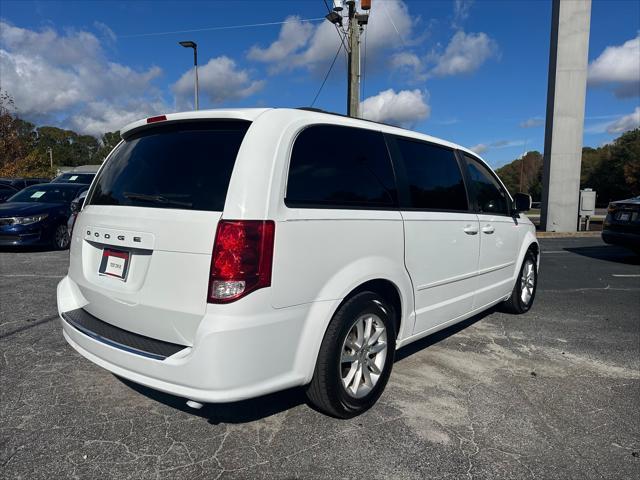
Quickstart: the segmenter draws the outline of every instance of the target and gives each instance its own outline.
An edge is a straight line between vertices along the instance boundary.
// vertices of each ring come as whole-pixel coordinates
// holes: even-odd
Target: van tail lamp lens
[[[234,301],[246,295],[251,292],[271,285],[271,279],[275,230],[275,222],[268,220],[222,220],[218,223],[212,256],[208,295],[208,303],[226,303]]]
[[[609,204],[607,209],[608,213],[614,213],[616,209],[614,204]]]
[[[166,115],[159,115],[161,116],[156,116],[147,118],[146,121],[147,124],[152,123],[163,121],[165,121],[167,120]]]

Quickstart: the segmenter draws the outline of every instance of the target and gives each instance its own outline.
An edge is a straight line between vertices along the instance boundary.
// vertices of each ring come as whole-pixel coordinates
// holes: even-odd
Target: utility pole
[[[354,0],[347,1],[348,7],[348,29],[349,39],[348,43],[349,47],[348,58],[348,81],[347,104],[347,113],[349,117],[359,118],[360,94],[360,27],[357,16],[355,4]]]
[[[369,15],[368,11],[371,9],[371,0],[359,0],[360,6],[363,13],[359,13],[357,8],[355,0],[346,0],[345,2],[348,8],[347,25],[348,29],[347,32],[348,40],[347,44],[348,52],[347,101],[347,113],[349,117],[360,118],[360,37],[364,27],[368,23]],[[343,4],[342,0],[335,0],[333,10],[326,16],[327,20],[339,27],[343,26],[343,18],[340,13],[343,9]]]
[[[48,153],[50,158],[50,166],[52,170],[53,168],[53,162],[52,149],[50,146],[47,150]]]

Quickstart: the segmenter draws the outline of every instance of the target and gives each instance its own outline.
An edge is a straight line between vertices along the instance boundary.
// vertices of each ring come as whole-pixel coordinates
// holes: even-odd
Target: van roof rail
[[[298,107],[295,109],[306,111],[326,114],[338,116],[345,118],[354,118],[354,119],[382,125],[398,128],[403,128],[398,126],[387,123],[361,118],[351,117],[347,115],[340,113],[329,111],[324,110],[319,108],[311,107]]]

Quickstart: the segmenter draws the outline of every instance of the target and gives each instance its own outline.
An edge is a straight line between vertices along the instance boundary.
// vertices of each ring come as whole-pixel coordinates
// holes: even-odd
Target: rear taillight
[[[208,303],[227,303],[238,299],[258,289],[270,286],[272,266],[275,229],[274,221],[250,220],[219,220],[212,256],[208,295]]]

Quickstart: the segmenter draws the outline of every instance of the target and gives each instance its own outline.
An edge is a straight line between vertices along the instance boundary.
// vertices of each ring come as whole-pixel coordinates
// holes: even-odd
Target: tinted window
[[[485,213],[489,213],[508,214],[509,212],[507,195],[492,174],[485,167],[475,160],[465,155],[469,175],[471,182],[471,186],[475,196],[479,211]]]
[[[43,185],[38,185],[25,188],[7,200],[13,202],[27,202],[50,203],[70,203],[77,195],[81,188],[62,185],[45,184]]]
[[[316,125],[301,131],[294,144],[291,158],[285,203],[290,206],[310,207],[317,206],[331,206],[347,208],[378,207],[392,207],[396,205],[395,179],[384,139],[381,133],[362,129],[327,125]]]
[[[112,154],[99,176],[88,204],[101,205],[119,205],[214,211],[223,210],[230,178],[240,146],[250,122],[238,121],[218,121],[214,122],[194,122],[156,126],[127,138]]]
[[[467,197],[462,175],[454,153],[452,150],[421,142],[400,138],[396,138],[399,153],[405,169],[409,193],[409,207],[423,209],[468,211]]]

